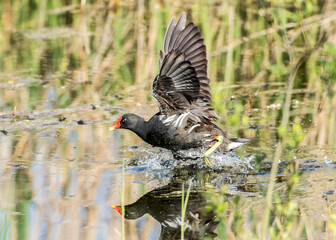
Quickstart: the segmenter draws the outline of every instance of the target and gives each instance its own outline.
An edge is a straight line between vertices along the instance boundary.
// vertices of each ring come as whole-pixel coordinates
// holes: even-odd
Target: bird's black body
[[[124,114],[112,128],[121,128],[128,129],[134,132],[145,141],[153,146],[162,147],[171,150],[175,156],[179,157],[190,156],[190,152],[195,153],[193,157],[199,157],[210,147],[216,142],[215,137],[220,136],[224,137],[223,143],[218,147],[217,151],[222,152],[227,152],[249,141],[246,139],[236,139],[227,137],[225,133],[214,122],[218,117],[211,106],[211,96],[209,84],[209,80],[207,76],[207,67],[206,50],[200,29],[191,22],[185,27],[186,17],[183,13],[178,22],[172,21],[166,33],[164,44],[164,53],[160,51],[159,66],[159,73],[156,77],[153,83],[152,94],[159,107],[160,112],[156,114],[148,121],[134,114]]]

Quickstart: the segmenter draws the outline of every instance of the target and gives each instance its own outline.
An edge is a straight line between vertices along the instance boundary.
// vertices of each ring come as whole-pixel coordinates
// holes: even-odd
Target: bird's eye
[[[124,117],[122,120],[122,123],[125,123],[126,121],[126,119]]]

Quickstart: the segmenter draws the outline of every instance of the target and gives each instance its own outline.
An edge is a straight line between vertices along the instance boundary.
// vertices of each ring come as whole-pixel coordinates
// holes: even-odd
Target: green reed
[[[181,196],[182,194],[181,209],[181,240],[184,240],[185,223],[185,219],[187,208],[188,201],[191,189],[191,181],[189,181],[187,193],[185,198],[184,196],[185,192],[184,187],[184,183],[182,183],[182,189]]]
[[[124,202],[125,194],[125,160],[123,160],[122,171],[122,183],[120,197],[120,204],[122,216],[121,218],[122,224],[122,229],[121,236],[122,240],[126,239],[125,224],[125,200]]]

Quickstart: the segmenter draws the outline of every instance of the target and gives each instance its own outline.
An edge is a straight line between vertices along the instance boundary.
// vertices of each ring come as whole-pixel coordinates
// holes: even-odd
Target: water
[[[230,213],[242,213],[248,221],[243,226],[259,228],[263,214],[271,167],[281,136],[282,117],[285,113],[286,85],[291,64],[267,57],[267,49],[278,57],[286,51],[280,39],[272,40],[272,44],[262,37],[256,41],[244,39],[251,45],[236,45],[230,58],[230,48],[221,49],[229,42],[220,42],[221,36],[228,36],[226,28],[208,28],[209,21],[220,27],[221,11],[229,11],[228,3],[184,5],[193,11],[193,21],[201,25],[209,49],[213,104],[221,119],[217,123],[236,137],[252,138],[252,142],[238,149],[235,154],[223,157],[213,156],[214,170],[206,168],[203,162],[196,163],[198,167],[174,161],[169,151],[149,146],[131,132],[124,130],[108,132],[109,127],[125,112],[134,112],[148,119],[159,110],[151,97],[152,80],[157,73],[158,50],[162,48],[164,31],[173,14],[165,14],[165,8],[154,3],[149,6],[155,14],[141,15],[141,6],[114,5],[109,12],[103,3],[88,4],[82,14],[78,5],[48,1],[34,2],[5,1],[0,4],[1,26],[0,51],[0,239],[122,239],[176,239],[181,237],[182,198],[190,191],[185,215],[185,239],[228,238],[239,235],[234,231],[234,217]],[[305,73],[301,68],[295,82],[290,102],[287,145],[282,151],[274,189],[286,192],[292,173],[298,170],[302,173],[291,198],[299,207],[301,220],[297,231],[305,229],[308,237],[325,238],[332,236],[327,226],[335,210],[336,160],[334,119],[335,101],[332,66],[318,64],[326,58],[331,65],[334,55],[332,45],[323,45],[315,58],[310,58]],[[217,211],[208,210],[215,202],[211,197],[214,192],[226,193],[214,198],[222,203],[230,203],[228,213],[224,208],[218,213],[227,213],[228,220],[224,226]],[[122,216],[109,205],[121,205],[124,190],[123,202],[126,207],[125,233],[122,232]],[[257,32],[265,28],[263,16],[253,16],[249,16],[260,29],[248,29]],[[308,46],[293,39],[292,51],[300,53]],[[235,6],[237,17],[242,21],[248,22],[243,13]],[[253,209],[255,220],[248,219],[249,209]],[[230,207],[240,195],[239,207]],[[314,9],[303,17],[317,14]],[[213,43],[209,36],[219,36]],[[217,9],[213,17],[209,14],[212,9]],[[335,32],[328,34],[331,43]],[[313,39],[312,35],[317,33],[305,32]],[[223,74],[233,69],[230,75]],[[198,10],[201,5],[205,11]],[[319,74],[324,77],[317,80]]]
[[[98,107],[94,110],[89,106],[33,112],[17,112],[14,116],[8,112],[1,115],[2,123],[7,133],[0,136],[1,148],[1,197],[2,233],[22,239],[49,238],[69,238],[69,237],[93,239],[119,238],[121,234],[121,217],[118,212],[111,209],[110,204],[120,205],[120,199],[123,179],[122,172],[122,162],[126,161],[125,180],[125,205],[134,204],[134,208],[126,209],[126,213],[131,210],[136,220],[126,220],[126,236],[136,236],[140,239],[156,239],[161,235],[180,236],[181,193],[183,182],[185,194],[191,182],[192,186],[186,217],[190,222],[184,236],[191,236],[194,232],[205,232],[210,236],[214,235],[215,229],[218,224],[212,213],[203,213],[206,203],[202,194],[210,189],[219,189],[224,184],[228,185],[227,193],[233,196],[241,194],[258,205],[266,188],[275,146],[269,143],[266,138],[259,138],[259,143],[252,143],[241,148],[221,169],[212,170],[193,170],[186,168],[175,168],[171,154],[167,151],[148,146],[132,133],[127,131],[106,132],[113,121],[105,119],[106,112],[112,111],[110,107]],[[300,201],[304,202],[308,214],[316,212],[322,216],[325,212],[324,208],[335,200],[335,149],[299,147],[293,150],[285,152],[281,162],[295,160],[303,172],[300,183]],[[257,170],[253,154],[265,153],[261,170]],[[199,229],[193,227],[195,213],[201,220]],[[282,173],[279,173],[277,188],[283,187]],[[202,228],[203,221],[211,222],[207,229]],[[81,119],[85,124],[78,124]]]

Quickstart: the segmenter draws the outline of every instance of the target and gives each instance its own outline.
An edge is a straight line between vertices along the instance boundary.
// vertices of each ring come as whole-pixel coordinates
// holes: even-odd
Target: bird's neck
[[[148,126],[149,124],[143,118],[139,117],[136,122],[135,124],[130,130],[137,134],[142,140],[146,141],[147,139],[147,135],[149,130]]]

